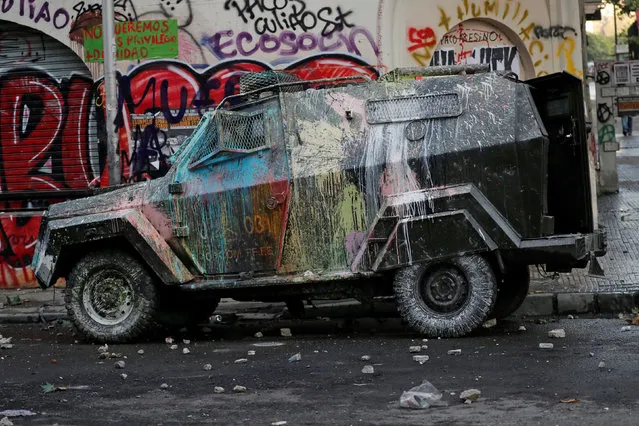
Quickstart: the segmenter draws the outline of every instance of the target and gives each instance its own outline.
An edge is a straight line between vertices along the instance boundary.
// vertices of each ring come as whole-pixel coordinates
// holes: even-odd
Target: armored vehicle
[[[241,93],[227,98],[214,112],[206,113],[196,129],[173,156],[171,169],[163,178],[108,190],[104,193],[51,206],[42,226],[33,265],[40,285],[46,289],[65,277],[67,309],[78,329],[92,341],[124,342],[141,336],[166,313],[180,314],[183,321],[206,321],[222,296],[239,300],[284,301],[299,314],[306,299],[356,298],[366,304],[378,297],[394,296],[400,315],[413,329],[426,336],[456,337],[466,335],[490,318],[509,316],[524,300],[530,283],[529,265],[543,265],[546,271],[566,272],[583,267],[605,253],[605,236],[597,227],[593,212],[581,81],[567,74],[556,74],[525,82],[475,67],[399,69],[377,80],[355,77],[302,81],[278,72],[248,74],[241,79]]]

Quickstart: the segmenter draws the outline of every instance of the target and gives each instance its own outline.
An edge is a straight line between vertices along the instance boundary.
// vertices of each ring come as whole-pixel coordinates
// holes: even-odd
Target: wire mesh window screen
[[[220,136],[220,149],[233,152],[247,152],[262,148],[266,145],[266,139],[263,113],[245,114],[234,112],[218,112],[216,119],[218,125]]]
[[[219,136],[215,119],[208,118],[205,122],[201,121],[194,133],[193,137],[198,139],[195,143],[197,148],[191,159],[189,165],[191,166],[208,156],[219,150]]]
[[[418,120],[455,117],[461,115],[462,109],[458,94],[456,93],[446,93],[442,94],[428,95],[384,99],[368,101],[366,106],[367,110],[367,121],[372,124]]]

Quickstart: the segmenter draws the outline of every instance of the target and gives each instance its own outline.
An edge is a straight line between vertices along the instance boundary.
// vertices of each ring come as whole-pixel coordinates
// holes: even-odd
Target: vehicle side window
[[[207,125],[205,131],[198,135],[201,140],[189,164],[189,168],[194,168],[203,162],[223,152],[232,153],[248,153],[266,148],[267,142],[265,129],[264,116],[263,112],[253,113],[245,113],[225,111],[218,111]]]

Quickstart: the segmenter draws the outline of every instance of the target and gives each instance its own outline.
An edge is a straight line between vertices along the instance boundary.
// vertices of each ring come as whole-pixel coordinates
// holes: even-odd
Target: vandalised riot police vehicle
[[[43,222],[34,260],[35,275],[44,289],[66,277],[66,305],[79,331],[94,341],[123,342],[144,334],[166,311],[185,311],[193,321],[210,317],[222,296],[242,300],[287,301],[292,309],[303,299],[353,297],[365,302],[379,296],[394,296],[400,313],[410,326],[426,336],[464,336],[492,317],[506,317],[522,303],[529,289],[529,265],[544,264],[547,271],[565,272],[584,267],[606,251],[603,233],[597,230],[593,214],[581,82],[568,74],[557,74],[526,82],[473,67],[397,70],[376,81],[353,78],[300,82],[277,73],[248,74],[242,81],[243,93],[229,98],[219,110],[205,114],[196,130],[174,156],[172,169],[163,178],[52,206]]]

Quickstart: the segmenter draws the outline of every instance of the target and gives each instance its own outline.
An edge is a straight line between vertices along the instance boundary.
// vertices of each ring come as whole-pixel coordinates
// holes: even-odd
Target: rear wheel
[[[500,319],[507,317],[514,313],[523,303],[528,295],[530,282],[530,274],[528,265],[508,265],[506,271],[501,280],[494,309],[490,316],[493,318]]]
[[[413,265],[399,271],[395,278],[394,289],[400,315],[415,330],[429,337],[458,337],[466,335],[483,324],[494,306],[497,288],[496,278],[490,265],[483,256],[476,255],[453,258],[443,261]]]
[[[99,342],[120,343],[127,342],[140,337],[152,326],[157,304],[156,289],[152,277],[143,264],[130,254],[117,250],[105,250],[92,253],[81,259],[72,270],[68,278],[65,296],[65,301],[68,312],[76,328],[89,339]]]

